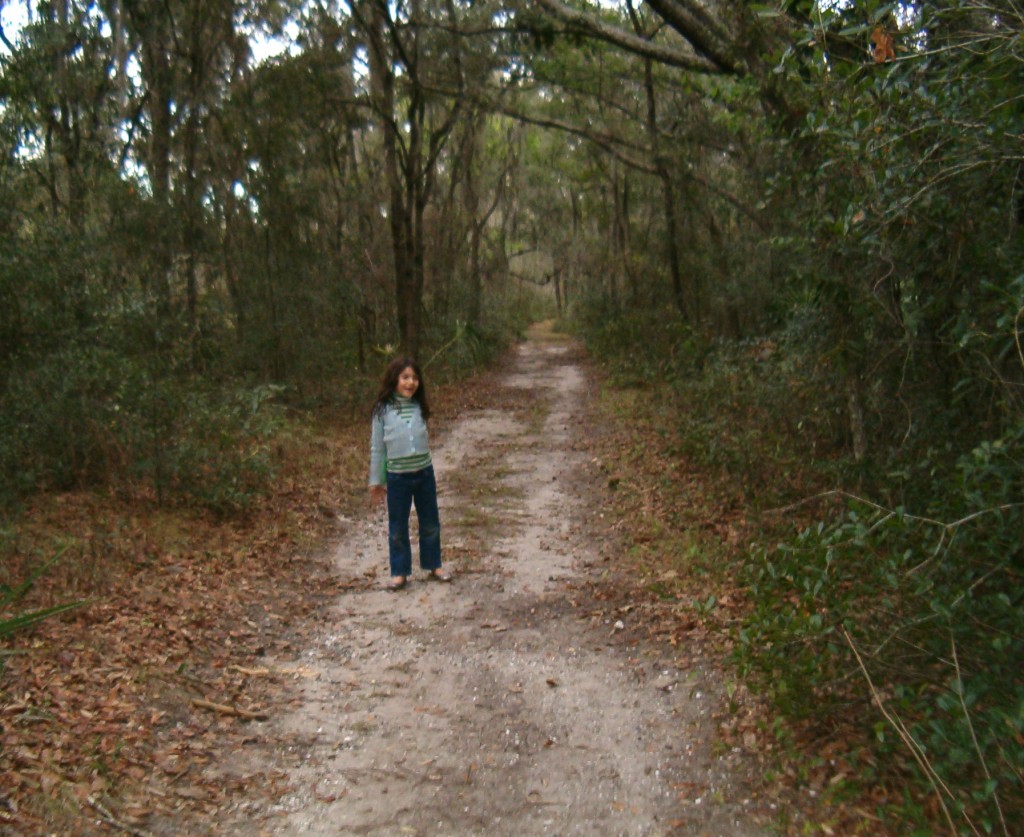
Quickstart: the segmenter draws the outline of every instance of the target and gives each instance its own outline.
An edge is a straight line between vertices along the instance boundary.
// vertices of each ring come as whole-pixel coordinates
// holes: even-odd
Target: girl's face
[[[412,367],[406,367],[399,375],[396,391],[398,395],[407,398],[412,398],[419,387],[419,379]]]

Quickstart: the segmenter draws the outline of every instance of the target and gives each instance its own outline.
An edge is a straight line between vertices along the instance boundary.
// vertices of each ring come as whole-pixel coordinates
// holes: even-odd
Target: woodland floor
[[[418,571],[407,591],[388,593],[384,511],[363,502],[366,428],[351,429],[320,453],[318,485],[331,485],[330,469],[359,475],[336,494],[309,498],[301,469],[285,475],[276,500],[244,529],[225,527],[217,551],[184,548],[189,532],[178,530],[154,542],[155,520],[113,515],[104,541],[120,563],[119,583],[91,606],[37,631],[26,654],[9,658],[3,685],[0,833],[355,835],[756,835],[778,830],[783,796],[764,782],[764,740],[753,701],[741,701],[711,642],[680,608],[637,593],[632,567],[621,553],[615,487],[602,458],[591,374],[576,344],[538,327],[502,366],[447,400],[433,430],[446,566],[456,575],[452,584],[428,583]],[[98,535],[80,557],[105,555]],[[42,529],[45,515],[29,509],[25,520]],[[68,498],[83,521],[96,510]]]

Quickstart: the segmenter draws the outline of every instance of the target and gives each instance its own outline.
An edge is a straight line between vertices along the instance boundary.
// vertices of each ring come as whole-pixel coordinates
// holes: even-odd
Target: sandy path
[[[537,335],[520,347],[512,374],[495,383],[521,394],[521,409],[471,411],[456,423],[435,450],[447,566],[457,574],[452,585],[426,583],[418,571],[409,590],[395,595],[382,590],[387,560],[382,511],[353,522],[333,555],[339,576],[356,579],[380,571],[373,585],[342,595],[323,616],[316,641],[296,659],[268,661],[301,683],[300,696],[285,715],[253,727],[259,743],[214,768],[230,776],[280,769],[295,790],[273,805],[257,798],[235,804],[222,818],[223,834],[316,835],[560,835],[759,834],[727,759],[712,757],[715,679],[712,672],[680,670],[658,655],[642,659],[613,641],[617,626],[589,618],[574,574],[596,571],[580,513],[585,453],[575,451],[568,431],[588,395],[583,375],[563,343]],[[484,558],[459,560],[460,547],[487,534]]]

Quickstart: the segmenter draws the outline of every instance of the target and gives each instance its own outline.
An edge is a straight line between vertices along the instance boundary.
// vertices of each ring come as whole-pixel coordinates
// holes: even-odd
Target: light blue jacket
[[[370,452],[369,485],[381,485],[386,483],[386,464],[388,460],[395,460],[410,456],[429,453],[429,446],[427,426],[422,416],[417,403],[411,424],[403,420],[395,408],[389,405],[380,414],[373,417],[372,422]]]

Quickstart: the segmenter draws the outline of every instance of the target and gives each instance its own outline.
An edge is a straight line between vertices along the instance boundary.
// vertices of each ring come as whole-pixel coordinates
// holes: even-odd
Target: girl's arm
[[[370,461],[369,466],[369,483],[371,490],[375,487],[382,488],[386,480],[386,451],[384,443],[384,423],[382,415],[375,415],[371,423]]]

